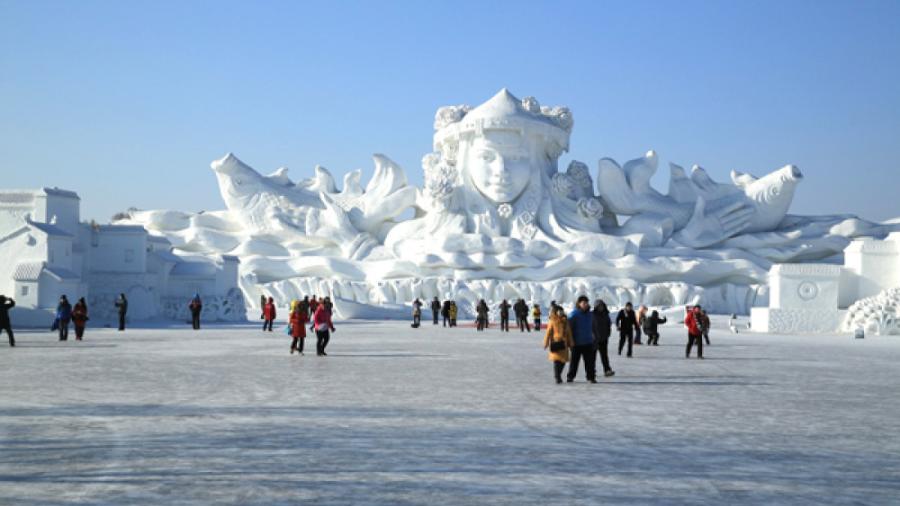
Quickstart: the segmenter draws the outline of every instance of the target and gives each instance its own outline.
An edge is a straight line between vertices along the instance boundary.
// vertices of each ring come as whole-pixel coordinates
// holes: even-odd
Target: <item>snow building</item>
[[[238,257],[225,255],[207,256],[177,255],[168,239],[150,235],[144,227],[132,225],[102,225],[80,222],[80,199],[75,192],[53,188],[42,188],[37,190],[0,190],[0,293],[16,299],[15,321],[17,325],[49,325],[60,295],[65,294],[73,304],[80,297],[86,297],[93,325],[111,322],[116,318],[114,299],[123,292],[129,300],[128,319],[133,320],[169,319],[180,320],[187,318],[187,301],[197,292],[204,300],[203,319],[211,321],[244,321],[246,317],[242,294],[238,286]]]

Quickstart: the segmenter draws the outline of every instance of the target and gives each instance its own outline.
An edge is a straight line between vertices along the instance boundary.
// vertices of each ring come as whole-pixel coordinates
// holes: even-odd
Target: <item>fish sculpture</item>
[[[796,186],[802,179],[802,174],[796,166],[788,165],[761,178],[732,171],[733,184],[723,184],[714,181],[703,168],[694,165],[689,178],[681,166],[670,164],[671,176],[668,195],[663,195],[651,186],[650,181],[657,169],[658,159],[655,151],[648,151],[643,157],[628,161],[622,166],[609,158],[601,159],[598,165],[597,191],[605,207],[619,215],[640,216],[645,215],[672,220],[674,233],[672,239],[683,245],[698,248],[714,245],[738,234],[771,230],[778,226],[784,218],[791,204]]]

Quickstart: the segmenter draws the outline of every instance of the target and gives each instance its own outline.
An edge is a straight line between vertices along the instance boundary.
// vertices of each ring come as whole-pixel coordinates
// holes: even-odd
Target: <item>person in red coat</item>
[[[74,324],[75,332],[77,341],[81,341],[83,337],[86,324],[88,320],[88,314],[87,305],[85,300],[82,296],[74,306],[72,312],[72,320]]]
[[[263,331],[273,331],[273,322],[276,317],[276,310],[273,298],[269,297],[266,303],[263,308],[263,314],[264,320]]]
[[[305,310],[299,303],[290,316],[290,325],[292,340],[290,353],[293,354],[296,350],[301,355],[303,355],[305,336],[306,338],[306,329],[305,325],[309,321]]]
[[[312,326],[316,333],[317,339],[317,356],[327,356],[325,349],[330,339],[330,332],[333,332],[335,329],[332,322],[331,313],[324,304],[319,304],[314,314]]]
[[[686,349],[686,358],[690,357],[691,350],[695,341],[697,346],[697,355],[698,359],[703,359],[702,319],[701,309],[701,305],[696,305],[687,314],[684,322],[688,330],[688,341]]]

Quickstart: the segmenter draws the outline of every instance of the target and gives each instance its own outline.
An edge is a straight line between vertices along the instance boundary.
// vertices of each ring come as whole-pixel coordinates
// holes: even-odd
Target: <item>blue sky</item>
[[[572,159],[584,160],[595,170],[597,160],[608,155],[622,162],[655,148],[662,162],[655,186],[667,190],[667,162],[702,165],[716,178],[725,181],[731,168],[761,174],[793,162],[805,172],[792,212],[800,214],[852,213],[878,220],[900,216],[900,1],[660,2],[199,2],[0,1],[0,188],[58,186],[80,192],[83,218],[104,221],[126,207],[207,210],[223,208],[209,162],[231,151],[263,174],[287,165],[294,180],[309,176],[317,163],[338,175],[359,167],[371,174],[371,153],[385,153],[405,168],[411,181],[421,183],[420,158],[430,150],[434,110],[441,105],[483,102],[503,86],[520,96],[534,95],[544,105],[569,105],[576,119],[571,151],[560,160],[563,167]]]

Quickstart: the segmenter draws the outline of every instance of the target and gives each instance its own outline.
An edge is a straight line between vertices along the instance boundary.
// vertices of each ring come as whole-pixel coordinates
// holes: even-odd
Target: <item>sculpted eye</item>
[[[237,177],[234,181],[236,185],[240,185],[242,184],[242,180],[238,178]]]

